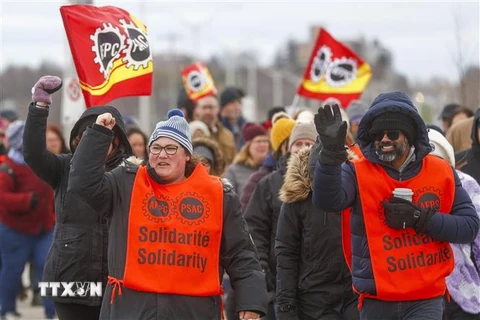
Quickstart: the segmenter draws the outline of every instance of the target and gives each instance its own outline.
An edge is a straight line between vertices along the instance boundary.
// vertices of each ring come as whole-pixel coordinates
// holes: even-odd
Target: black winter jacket
[[[276,260],[275,253],[275,240],[277,228],[277,223],[282,203],[279,198],[279,192],[284,180],[284,175],[286,171],[286,164],[288,156],[280,158],[278,165],[277,170],[268,174],[260,180],[253,193],[244,212],[244,215],[254,242],[257,249],[260,262],[266,274],[267,286],[268,291],[275,293]]]
[[[392,178],[400,181],[415,178],[422,169],[422,159],[431,152],[427,131],[423,120],[406,94],[399,92],[389,92],[377,96],[371,106],[360,122],[356,141],[359,145],[364,156],[370,162],[382,165],[386,173]],[[359,291],[373,295],[377,295],[377,290],[371,262],[362,209],[355,170],[353,163],[349,162],[336,166],[326,165],[317,160],[315,171],[313,194],[313,202],[317,207],[327,211],[341,211],[347,208],[352,207],[351,221],[352,267],[352,280],[355,287]],[[411,118],[416,128],[416,139],[414,143],[414,152],[406,161],[403,167],[399,171],[389,163],[381,161],[376,154],[373,142],[369,132],[373,121],[376,117],[387,112],[396,112],[406,115]],[[461,183],[454,169],[452,168],[455,184],[455,192],[453,205],[450,214],[435,213],[429,221],[426,234],[437,240],[454,243],[471,243],[479,231],[479,220],[471,200]]]
[[[341,227],[341,213],[330,213],[314,208],[312,201],[312,189],[313,177],[309,177],[308,164],[311,149],[306,149],[290,157],[284,184],[280,192],[280,198],[283,202],[278,222],[275,246],[275,251],[277,258],[277,303],[280,309],[286,306],[296,307],[288,312],[277,311],[279,320],[288,319],[314,320],[319,319],[358,319],[359,315],[356,306],[357,299],[352,289],[351,275],[344,258],[342,250]]]
[[[124,165],[106,173],[102,163],[112,139],[111,130],[97,125],[87,129],[72,160],[70,175],[69,190],[80,198],[85,200],[98,216],[109,216],[109,240],[108,256],[109,274],[116,279],[123,279],[126,261],[128,226],[131,196],[138,166],[128,161]],[[255,248],[250,238],[246,224],[241,214],[240,204],[232,186],[224,184],[223,217],[223,227],[220,254],[220,279],[224,268],[229,275],[237,296],[237,311],[253,311],[262,315],[266,313],[267,299],[265,280],[256,253]],[[155,293],[138,291],[122,287],[122,295],[116,294],[112,305],[110,301],[114,287],[108,284],[105,290],[100,319],[138,319],[147,320],[174,319],[205,320],[212,319],[221,320],[221,296],[207,296],[203,297]],[[157,178],[149,170],[153,180]]]

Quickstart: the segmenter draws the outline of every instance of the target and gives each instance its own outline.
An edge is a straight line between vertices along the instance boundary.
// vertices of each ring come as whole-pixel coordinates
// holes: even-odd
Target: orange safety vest
[[[413,203],[422,208],[436,207],[439,213],[450,213],[453,203],[455,191],[455,185],[452,169],[446,161],[428,154],[422,161],[422,169],[418,175],[411,179],[400,181],[392,179],[381,165],[372,163],[365,158],[354,162],[367,239],[370,253],[371,264],[376,287],[376,296],[356,290],[360,295],[359,308],[361,308],[363,298],[367,297],[387,301],[403,301],[428,299],[444,295],[446,290],[445,277],[450,274],[454,266],[453,253],[448,243],[436,240],[425,234],[417,233],[412,227],[401,230],[392,229],[386,225],[382,201],[390,198],[395,187],[413,189]],[[343,247],[351,245],[350,239],[345,239],[345,233]],[[344,232],[350,234],[349,225],[347,231],[346,220],[343,224]],[[350,265],[352,261],[346,261]]]
[[[126,261],[123,283],[125,287],[140,291],[195,296],[212,296],[221,294],[219,271],[220,250],[223,221],[223,186],[219,179],[209,175],[205,167],[198,164],[192,174],[184,180],[178,183],[163,185],[157,183],[148,175],[146,167],[142,166],[138,169],[133,187],[129,216]]]

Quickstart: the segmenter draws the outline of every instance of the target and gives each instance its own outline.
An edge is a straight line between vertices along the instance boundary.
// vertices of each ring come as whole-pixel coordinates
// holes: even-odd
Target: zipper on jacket
[[[326,226],[327,214],[328,213],[324,212],[324,224],[322,225]]]

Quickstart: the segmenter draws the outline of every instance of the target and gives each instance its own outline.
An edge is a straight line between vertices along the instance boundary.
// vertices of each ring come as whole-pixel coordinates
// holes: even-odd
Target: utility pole
[[[179,79],[178,78],[180,74],[180,70],[178,70],[176,45],[178,41],[182,38],[180,34],[174,33],[167,33],[169,34],[162,35],[157,38],[160,40],[164,40],[168,43],[168,47],[167,52],[169,53],[169,57],[173,62],[172,67],[168,69],[171,73],[169,72],[168,77],[169,89],[168,87],[169,95],[168,93],[169,101],[169,108],[176,107],[176,101],[178,90],[177,84]]]
[[[63,74],[62,103],[60,111],[60,121],[64,136],[68,138],[70,136],[70,132],[76,122],[86,108],[81,88],[80,89],[79,81],[69,46],[67,41],[65,41],[66,45],[64,47],[67,58],[67,62]],[[93,0],[69,0],[68,2],[72,4],[93,5]]]

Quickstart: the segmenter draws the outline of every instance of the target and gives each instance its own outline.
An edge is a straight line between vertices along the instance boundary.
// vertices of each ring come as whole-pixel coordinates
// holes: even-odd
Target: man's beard
[[[375,147],[375,152],[381,161],[386,162],[391,162],[403,156],[403,155],[406,151],[408,144],[408,140],[405,138],[404,142],[399,146],[398,144],[394,142],[380,143]],[[384,152],[381,147],[387,147],[389,146],[393,146],[393,150],[392,151]]]

